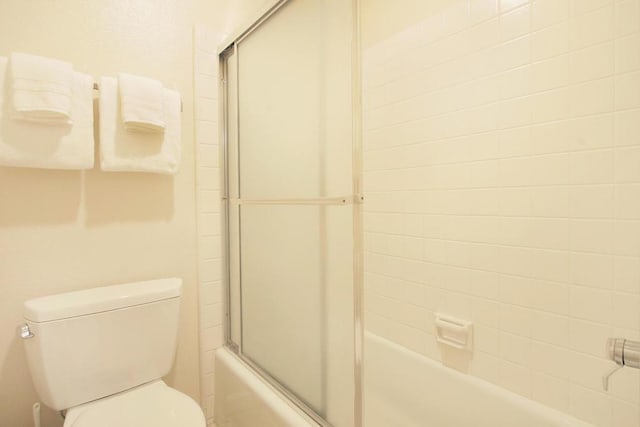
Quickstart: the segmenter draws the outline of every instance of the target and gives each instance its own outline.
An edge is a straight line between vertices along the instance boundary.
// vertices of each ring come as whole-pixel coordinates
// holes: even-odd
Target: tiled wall
[[[469,373],[599,426],[640,426],[640,372],[627,368],[613,375],[609,393],[603,391],[600,377],[614,365],[603,357],[606,337],[640,338],[640,0],[452,0],[439,2],[444,6],[419,22],[364,50],[364,132],[366,277],[366,328],[438,361],[443,355],[434,338],[434,311],[475,321],[475,345]]]
[[[199,275],[199,289],[201,384],[201,402],[209,425],[213,424],[214,398],[213,388],[214,382],[214,351],[222,345],[224,335],[222,326],[224,307],[222,299],[222,277],[220,203],[220,173],[218,135],[218,109],[217,105],[218,83],[218,62],[216,49],[219,42],[219,34],[202,27],[196,27],[194,33],[195,40],[194,65],[195,103],[195,119],[197,154],[197,187]]]

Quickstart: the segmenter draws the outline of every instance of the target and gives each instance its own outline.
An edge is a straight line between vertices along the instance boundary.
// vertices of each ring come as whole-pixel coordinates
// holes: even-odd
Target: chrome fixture
[[[35,336],[31,331],[28,324],[25,323],[19,327],[19,335],[21,339],[29,339],[34,337]]]
[[[640,369],[640,341],[629,340],[622,338],[609,338],[607,341],[607,355],[609,359],[615,362],[617,366],[606,374],[602,379],[603,383],[603,388],[606,392],[608,389],[608,382],[611,375],[626,366],[638,369]]]

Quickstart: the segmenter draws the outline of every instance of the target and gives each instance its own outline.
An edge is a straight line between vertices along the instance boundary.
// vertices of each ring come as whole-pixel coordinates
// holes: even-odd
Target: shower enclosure
[[[357,423],[353,405],[360,407],[355,350],[357,330],[354,321],[359,305],[360,213],[359,149],[355,107],[358,98],[357,49],[354,3],[342,0],[281,1],[257,23],[239,36],[221,53],[225,95],[226,163],[226,208],[228,277],[228,342],[242,358],[320,422],[348,426]]]
[[[223,85],[227,286],[227,349],[319,424],[341,427],[424,426],[451,427],[512,425],[536,427],[640,426],[640,370],[633,368],[640,331],[640,0],[398,0],[282,0],[224,47],[220,54]],[[620,352],[626,342],[629,366],[608,376],[623,359]],[[607,339],[619,338],[607,353]]]

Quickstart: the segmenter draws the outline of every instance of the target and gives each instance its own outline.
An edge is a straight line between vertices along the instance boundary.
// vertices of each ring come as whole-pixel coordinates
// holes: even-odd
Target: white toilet
[[[65,414],[64,427],[204,427],[206,423],[200,407],[188,396],[167,386],[160,378],[170,371],[175,353],[182,279],[171,278],[104,287],[44,297],[27,301],[24,305],[25,324],[21,328],[32,378],[38,395],[44,404]]]

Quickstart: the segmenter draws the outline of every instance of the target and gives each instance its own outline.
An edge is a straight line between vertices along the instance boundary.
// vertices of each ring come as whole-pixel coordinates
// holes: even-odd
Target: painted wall
[[[0,426],[29,427],[31,404],[37,400],[25,362],[22,344],[16,337],[15,328],[21,320],[23,301],[38,296],[109,284],[167,276],[180,276],[185,280],[176,364],[167,381],[194,398],[199,399],[196,219],[194,155],[193,25],[197,22],[215,26],[217,2],[168,0],[163,2],[145,1],[71,2],[23,1],[4,1],[0,6],[0,56],[15,51],[29,52],[71,61],[77,70],[99,77],[125,71],[155,78],[180,91],[184,102],[182,143],[183,157],[180,172],[174,178],[148,174],[64,171],[54,171],[0,167]],[[57,417],[45,410],[44,420],[49,427],[62,425]]]
[[[364,67],[364,129],[366,277],[366,328],[410,349],[599,426],[636,426],[640,424],[640,371],[627,369],[613,375],[609,393],[602,391],[601,376],[614,365],[603,356],[607,336],[640,338],[640,99],[640,3],[636,0],[446,0],[415,7],[416,1],[391,2],[363,0]],[[475,322],[474,353],[466,356],[436,345],[433,313],[442,312]]]

